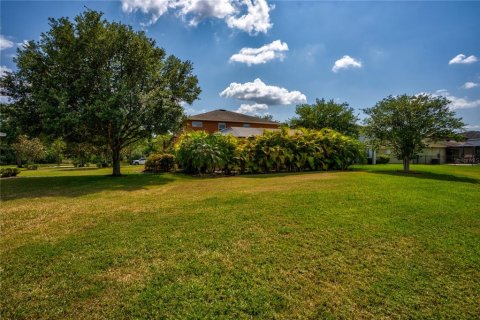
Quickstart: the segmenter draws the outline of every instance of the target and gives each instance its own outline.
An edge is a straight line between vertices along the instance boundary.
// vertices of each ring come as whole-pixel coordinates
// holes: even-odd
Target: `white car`
[[[133,160],[132,163],[134,165],[144,165],[146,161],[146,159],[144,158],[139,158],[141,159]]]

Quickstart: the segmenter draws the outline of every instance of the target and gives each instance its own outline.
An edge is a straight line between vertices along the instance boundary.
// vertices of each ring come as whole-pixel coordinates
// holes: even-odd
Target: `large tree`
[[[364,112],[369,116],[365,121],[365,133],[375,145],[382,145],[391,147],[394,153],[399,159],[403,159],[403,168],[407,173],[410,169],[410,160],[415,158],[424,148],[428,146],[428,141],[437,141],[441,139],[460,139],[458,132],[464,125],[461,118],[457,118],[454,112],[449,109],[450,101],[444,97],[423,94],[411,96],[407,95],[395,96],[390,96],[378,102],[374,107],[365,109]]]
[[[16,59],[17,71],[6,75],[1,79],[2,94],[10,97],[12,104],[3,107],[2,114],[5,113],[26,130],[54,137],[62,137],[69,142],[108,146],[111,151],[114,175],[120,175],[120,160],[121,150],[133,143],[151,136],[177,130],[181,125],[184,116],[182,102],[191,103],[200,95],[197,78],[192,73],[192,62],[180,60],[173,55],[169,56],[142,32],[136,32],[129,26],[119,23],[106,21],[100,13],[88,10],[71,21],[67,18],[50,19],[50,31],[41,34],[40,41],[31,41],[18,51]]]
[[[358,119],[354,113],[353,108],[349,107],[347,102],[337,103],[333,100],[326,101],[325,99],[316,99],[315,104],[301,104],[296,107],[296,113],[297,117],[290,119],[290,125],[293,127],[302,127],[310,129],[317,129],[330,128],[349,136],[358,136],[358,126],[356,122]]]

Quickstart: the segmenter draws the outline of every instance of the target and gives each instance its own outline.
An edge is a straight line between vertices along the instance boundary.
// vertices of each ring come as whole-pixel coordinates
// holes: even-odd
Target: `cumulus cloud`
[[[265,33],[272,27],[272,23],[270,22],[269,11],[274,7],[270,7],[265,0],[244,0],[244,3],[247,7],[247,13],[243,15],[239,16],[234,15],[227,17],[226,21],[228,26],[231,28],[236,28],[247,32],[251,34],[260,32]]]
[[[220,94],[220,96],[230,98],[235,98],[239,100],[252,101],[258,104],[275,105],[286,105],[302,103],[306,103],[306,96],[298,91],[288,91],[287,89],[275,86],[266,85],[261,79],[257,78],[253,82],[241,83],[232,83],[224,90]]]
[[[239,108],[238,108],[236,112],[244,114],[260,115],[262,113],[268,110],[268,105],[255,103],[256,104],[241,104]]]
[[[341,59],[337,60],[332,68],[332,72],[337,72],[342,69],[355,68],[361,68],[363,64],[359,61],[347,55],[344,55]]]
[[[471,89],[477,87],[479,87],[480,85],[479,83],[470,82],[466,82],[462,87],[465,89]]]
[[[14,46],[14,43],[5,37],[6,36],[0,35],[0,50],[2,50],[10,48]]]
[[[467,56],[463,54],[459,54],[453,58],[449,61],[449,64],[469,64],[473,63],[477,61],[477,57],[476,57],[473,55]]]
[[[463,128],[466,130],[478,130],[480,129],[480,125],[467,125]]]
[[[3,77],[4,76],[6,72],[12,72],[12,70],[5,66],[0,66],[0,77]]]
[[[225,21],[228,27],[245,31],[251,34],[261,33],[266,33],[272,26],[270,19],[269,13],[273,6],[269,6],[265,0],[160,0],[122,0],[122,11],[129,13],[140,11],[151,16],[149,24],[155,23],[160,17],[168,12],[173,12],[182,19],[187,21],[190,25],[194,26],[204,19],[209,18],[221,19]]]
[[[480,99],[476,100],[470,100],[466,98],[462,98],[456,97],[451,94],[446,90],[445,89],[441,89],[436,91],[435,95],[444,97],[451,101],[450,106],[449,104],[450,109],[454,110],[465,109],[477,108],[480,107]]]
[[[278,59],[282,60],[285,56],[283,52],[288,51],[289,49],[287,43],[283,42],[279,40],[275,40],[269,44],[267,44],[259,48],[250,48],[246,47],[241,49],[238,53],[235,54],[230,57],[230,62],[235,62],[244,63],[250,66],[253,64],[263,64],[274,59]]]

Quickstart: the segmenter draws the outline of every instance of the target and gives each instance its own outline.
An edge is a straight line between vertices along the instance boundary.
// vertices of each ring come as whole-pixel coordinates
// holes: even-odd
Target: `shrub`
[[[174,155],[164,153],[166,154],[153,154],[148,157],[145,163],[145,171],[150,172],[156,173],[157,172],[169,172],[173,170],[175,163],[175,159]]]
[[[281,130],[275,131],[266,130],[262,135],[245,139],[237,139],[231,136],[224,136],[218,133],[212,134],[197,131],[185,133],[181,136],[175,148],[178,163],[186,172],[195,173],[212,173],[216,171],[221,171],[228,174],[237,169],[241,173],[250,173],[290,171],[346,169],[353,163],[363,160],[363,147],[358,140],[341,134],[333,130],[325,129],[319,131],[303,129],[293,132],[286,127]]]
[[[37,138],[33,138],[31,139],[25,135],[18,136],[17,142],[13,144],[13,148],[17,154],[21,159],[26,159],[28,164],[31,164],[45,157],[46,153],[45,148],[41,141]]]
[[[239,144],[237,158],[241,173],[247,172],[256,173],[258,172],[318,170],[345,169],[356,161],[362,160],[363,156],[362,147],[359,141],[341,134],[333,130],[325,129],[319,131],[306,129],[298,130],[292,133],[287,127],[279,131],[266,131],[263,135],[250,138]]]
[[[27,170],[37,170],[38,168],[38,166],[36,165],[29,165],[25,168],[27,168]]]
[[[21,171],[17,168],[1,168],[0,171],[0,177],[3,178],[10,177],[14,177],[18,175]]]
[[[391,158],[387,155],[381,154],[383,155],[381,155],[376,159],[376,163],[379,164],[385,164],[389,163],[390,159]]]
[[[216,171],[221,171],[225,173],[230,173],[235,167],[235,154],[237,139],[231,136],[225,136],[220,133],[210,134],[202,131],[185,132],[180,136],[175,148],[176,159],[180,166],[188,173],[213,173]]]

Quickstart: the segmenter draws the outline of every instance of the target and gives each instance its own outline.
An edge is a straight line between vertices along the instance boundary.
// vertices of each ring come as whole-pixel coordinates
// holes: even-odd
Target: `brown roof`
[[[260,118],[226,110],[222,109],[218,109],[213,111],[191,116],[187,119],[197,121],[210,121],[233,122],[250,123],[265,124],[278,124],[278,122],[266,120]]]

